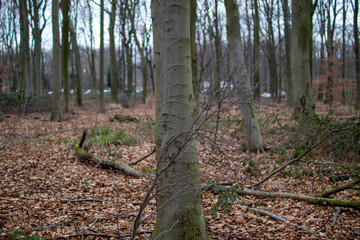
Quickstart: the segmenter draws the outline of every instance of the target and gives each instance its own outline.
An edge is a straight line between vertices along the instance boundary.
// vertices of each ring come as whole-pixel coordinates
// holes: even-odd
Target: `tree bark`
[[[253,31],[254,37],[254,55],[253,59],[254,71],[254,79],[253,83],[254,95],[254,99],[259,101],[260,97],[260,92],[261,88],[260,83],[260,65],[259,67],[260,61],[260,24],[258,0],[253,0],[254,16],[253,15],[254,23],[254,27]]]
[[[104,96],[104,0],[101,0],[100,3],[100,66],[99,89],[100,95],[99,108],[99,112],[101,113],[105,113]]]
[[[190,0],[176,0],[170,1],[154,0],[151,4],[153,24],[154,56],[154,73],[156,89],[156,141],[158,181],[156,199],[157,211],[156,226],[153,232],[152,239],[208,239],[205,226],[205,221],[202,203],[201,183],[196,145],[190,135],[185,133],[191,127],[194,111],[194,102],[191,68],[190,14]]]
[[[113,0],[111,1],[111,5],[110,24],[109,30],[110,40],[110,68],[111,88],[111,98],[112,102],[117,103],[118,101],[118,95],[117,76],[116,57],[115,40],[114,29],[116,17],[116,6],[118,1],[117,0]]]
[[[76,101],[78,106],[82,106],[83,102],[82,101],[82,83],[83,79],[81,57],[79,48],[77,42],[77,36],[74,28],[71,22],[70,23],[70,27],[71,39],[73,50],[75,54],[76,74],[76,78],[77,90],[76,94],[77,98],[76,97],[77,101]]]
[[[360,108],[360,50],[359,35],[358,20],[359,4],[359,0],[355,0],[354,5],[354,30],[353,28],[354,34],[354,46],[356,70],[356,102],[357,108]]]
[[[244,143],[249,151],[263,151],[263,140],[259,126],[257,116],[252,102],[250,82],[245,63],[242,50],[240,33],[239,14],[238,5],[236,0],[225,0],[227,23],[227,36],[229,57],[229,61],[231,77],[241,96],[241,101],[240,103],[242,122],[244,126]]]
[[[59,0],[53,0],[52,7],[52,19],[53,41],[53,67],[52,65],[53,71],[53,90],[52,103],[51,120],[56,121],[62,121],[62,111],[61,88],[61,48],[60,44],[59,21]]]
[[[293,81],[291,75],[291,30],[292,32],[290,25],[290,13],[288,4],[288,0],[282,0],[283,11],[284,17],[284,29],[285,33],[284,34],[285,38],[286,66],[285,64],[286,80],[286,105],[289,107],[293,107],[294,103],[293,94]]]
[[[304,122],[310,119],[314,116],[314,106],[312,98],[311,68],[310,66],[311,62],[310,58],[311,42],[310,40],[312,35],[312,10],[313,8],[311,0],[292,0],[292,19],[291,52],[291,75],[293,80],[294,100],[294,117],[300,121]]]
[[[62,32],[62,45],[63,57],[62,61],[64,81],[64,93],[65,107],[64,111],[69,113],[70,109],[71,100],[70,89],[70,85],[69,66],[70,46],[69,37],[70,15],[69,17],[70,5],[70,0],[62,0],[61,3],[61,7],[63,19]]]

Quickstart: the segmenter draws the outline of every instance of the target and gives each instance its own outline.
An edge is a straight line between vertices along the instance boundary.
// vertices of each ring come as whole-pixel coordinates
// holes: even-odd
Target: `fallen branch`
[[[107,200],[95,199],[76,199],[72,200],[61,200],[60,203],[71,202],[93,202],[91,201],[98,202],[104,202]]]
[[[303,226],[293,223],[288,220],[277,215],[266,210],[254,208],[249,207],[240,205],[236,205],[238,206],[245,209],[264,215],[268,216],[274,220],[280,221],[284,223],[287,223],[297,228],[299,228],[319,238],[322,237],[321,235]]]
[[[243,189],[240,188],[236,190],[239,195],[249,195],[266,198],[275,198],[279,197],[284,198],[289,198],[303,201],[307,202],[311,204],[324,204],[324,203],[332,206],[336,206],[348,208],[356,208],[354,209],[360,208],[360,200],[341,200],[328,198],[324,198],[316,196],[312,196],[303,194],[289,193],[279,193],[263,191],[259,190],[255,190],[247,188],[243,188]]]
[[[82,146],[85,140],[86,136],[86,130],[84,130],[80,142],[75,145],[74,149],[78,157],[85,160],[89,160],[95,163],[99,164],[103,167],[108,168],[113,168],[121,171],[127,175],[137,177],[143,177],[150,176],[137,170],[131,167],[127,164],[123,162],[106,160],[99,157],[93,154],[89,153],[84,150]]]
[[[354,124],[350,126],[345,128],[333,130],[331,131],[317,143],[313,145],[312,143],[309,148],[304,152],[301,155],[285,164],[278,169],[272,172],[266,177],[262,180],[257,183],[247,186],[245,187],[251,188],[256,187],[260,185],[269,179],[274,175],[281,171],[288,166],[296,162],[301,161],[301,159],[311,151],[321,144],[332,134],[336,132],[347,130],[348,130],[354,127],[356,125]]]
[[[129,237],[132,235],[130,234],[114,234],[96,233],[77,233],[75,234],[62,236],[65,238],[70,237],[88,236],[106,237],[111,238],[120,238]],[[142,232],[137,232],[137,235],[141,234],[145,234],[152,233],[152,231],[140,231]]]
[[[312,196],[316,196],[325,198],[329,197],[329,196],[342,191],[348,189],[352,189],[352,188],[360,183],[360,178],[359,178],[354,181],[349,183],[332,189],[319,194],[312,195]]]

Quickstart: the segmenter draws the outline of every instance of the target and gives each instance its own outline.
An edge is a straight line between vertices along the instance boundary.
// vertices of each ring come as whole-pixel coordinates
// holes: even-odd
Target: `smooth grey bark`
[[[249,151],[263,151],[263,140],[259,126],[257,116],[252,101],[252,97],[249,77],[247,71],[243,55],[241,43],[239,16],[238,4],[236,0],[225,0],[226,15],[227,21],[226,30],[227,28],[227,37],[229,57],[229,61],[231,78],[241,95],[240,105],[242,121],[244,128],[244,143]]]
[[[314,116],[314,111],[315,107],[313,103],[312,95],[311,70],[310,63],[311,65],[310,52],[311,48],[312,24],[312,10],[313,8],[311,0],[292,0],[292,19],[291,52],[291,73],[293,81],[294,105],[294,117],[300,121],[306,121],[310,119]]]
[[[104,97],[104,0],[101,0],[100,3],[100,67],[99,87],[100,96],[99,107],[99,111],[100,113],[104,113],[105,112]]]
[[[154,56],[154,70],[156,97],[156,140],[157,162],[157,173],[159,177],[156,198],[157,211],[156,226],[153,232],[152,239],[208,239],[205,226],[205,221],[202,203],[202,195],[197,152],[195,142],[188,139],[191,133],[187,132],[190,128],[193,120],[195,102],[193,93],[191,63],[190,18],[190,0],[175,0],[169,1],[153,0],[151,5],[153,24]]]
[[[62,111],[61,88],[61,48],[60,44],[59,21],[59,0],[53,0],[52,5],[52,19],[53,41],[53,67],[52,65],[53,73],[53,92],[52,101],[51,120],[56,121],[62,121]]]
[[[110,24],[109,28],[110,42],[110,68],[111,88],[111,98],[112,102],[117,103],[118,101],[118,93],[117,78],[116,57],[115,40],[115,36],[114,31],[116,16],[116,6],[118,1],[116,0],[112,0],[111,3]]]

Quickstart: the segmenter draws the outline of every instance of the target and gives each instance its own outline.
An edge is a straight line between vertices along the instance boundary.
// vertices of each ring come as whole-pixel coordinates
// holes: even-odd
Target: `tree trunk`
[[[62,121],[62,111],[61,88],[61,48],[60,44],[59,21],[59,0],[53,0],[52,7],[52,19],[53,41],[53,90],[52,103],[51,120],[56,121]]]
[[[100,98],[99,107],[99,111],[100,113],[104,113],[105,112],[104,97],[104,0],[101,0],[100,3],[100,68],[100,75],[99,80],[100,78],[99,85]]]
[[[157,172],[159,176],[156,199],[157,211],[156,226],[153,232],[152,239],[208,239],[206,231],[204,214],[202,204],[202,198],[201,183],[196,146],[190,134],[184,134],[191,127],[194,111],[194,101],[191,68],[190,14],[190,0],[174,0],[170,1],[154,0],[151,4],[153,24],[154,54],[154,71],[156,90],[156,140],[157,162]]]
[[[22,74],[22,87],[20,90],[21,93],[25,93],[24,98],[32,97],[33,93],[32,89],[33,90],[31,74],[31,61],[30,57],[29,36],[29,25],[27,7],[27,1],[25,0],[21,0],[19,1],[20,23],[21,42],[21,46],[20,48],[21,54],[20,58],[22,62],[20,65],[23,66],[21,70]]]
[[[285,34],[284,32],[285,40],[286,64],[285,68],[286,76],[286,105],[289,107],[293,107],[294,103],[293,92],[293,82],[291,74],[291,36],[290,19],[290,15],[288,3],[288,0],[282,0],[283,11],[284,17],[284,26]]]
[[[77,42],[77,36],[74,28],[71,22],[70,23],[70,27],[71,39],[73,50],[75,54],[76,74],[76,78],[77,90],[76,94],[77,98],[77,106],[82,106],[82,83],[83,79],[82,68],[81,57],[79,48]]]
[[[61,3],[61,7],[63,19],[62,32],[62,43],[63,57],[62,61],[64,81],[64,89],[65,107],[64,111],[69,113],[70,109],[71,100],[70,90],[70,86],[69,65],[70,46],[69,37],[69,30],[70,18],[69,14],[70,8],[70,0],[62,0]]]
[[[291,75],[293,80],[294,94],[294,117],[300,121],[306,121],[310,119],[314,116],[314,107],[312,97],[312,92],[310,60],[310,39],[312,35],[312,0],[292,0],[292,26],[293,26],[291,38],[292,38],[291,45]]]
[[[230,69],[231,77],[241,95],[241,110],[242,122],[244,126],[244,143],[250,151],[263,151],[263,140],[259,126],[257,117],[252,103],[250,83],[250,80],[247,72],[242,50],[240,33],[239,14],[238,5],[236,0],[225,0],[227,23],[227,34],[228,48],[230,63]]]
[[[197,61],[198,57],[196,39],[196,31],[197,11],[197,0],[191,0],[190,3],[190,30],[191,50],[191,61],[192,75],[193,87],[194,97],[196,105],[196,109],[198,112],[199,106],[199,85],[198,74]]]
[[[41,97],[42,90],[41,81],[41,32],[39,24],[40,19],[39,18],[39,5],[36,0],[32,2],[33,6],[33,18],[34,26],[33,30],[34,46],[34,67],[35,65],[34,71],[35,83],[36,103],[36,107],[38,110],[39,106]]]
[[[117,0],[113,0],[111,1],[111,5],[110,24],[109,30],[110,36],[110,68],[111,88],[111,101],[115,103],[119,102],[118,101],[118,95],[117,76],[116,57],[115,40],[114,29],[116,17],[116,6],[118,1]]]
[[[258,0],[254,0],[253,2],[254,14],[253,18],[254,20],[254,28],[253,32],[254,36],[254,55],[253,59],[254,71],[254,79],[253,83],[254,95],[254,99],[259,101],[260,97],[260,69],[259,70],[260,66],[259,67],[260,59],[260,22],[258,6]]]
[[[355,54],[356,74],[356,104],[359,109],[360,107],[360,50],[359,37],[358,20],[359,4],[359,0],[355,0],[354,5],[354,41],[354,50]]]

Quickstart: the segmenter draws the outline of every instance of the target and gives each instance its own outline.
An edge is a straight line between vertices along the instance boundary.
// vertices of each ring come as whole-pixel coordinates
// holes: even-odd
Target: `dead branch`
[[[60,203],[73,202],[93,202],[91,201],[98,202],[104,202],[107,200],[95,199],[77,199],[73,200],[61,200]]]
[[[65,238],[75,237],[84,236],[92,236],[112,238],[122,238],[129,237],[132,235],[130,234],[123,234],[117,235],[119,234],[114,234],[96,233],[77,233],[75,234],[62,236]],[[142,232],[137,232],[137,235],[141,234],[145,234],[152,233],[152,231],[140,231]]]
[[[280,221],[284,223],[287,223],[297,228],[299,228],[319,238],[322,237],[321,235],[303,226],[293,223],[288,220],[277,215],[266,210],[254,208],[249,207],[240,205],[236,205],[238,206],[241,208],[242,208],[255,212],[259,213],[259,214],[268,216],[274,220]]]
[[[85,160],[89,160],[95,163],[99,164],[103,167],[108,168],[113,168],[121,171],[127,175],[135,177],[143,177],[150,176],[137,170],[131,167],[126,163],[117,161],[112,161],[103,159],[95,155],[85,151],[82,146],[85,140],[87,132],[84,129],[80,142],[75,145],[74,149],[78,157]]]
[[[153,148],[152,152],[144,156],[138,160],[137,160],[133,162],[129,163],[130,166],[135,165],[140,162],[149,157],[157,151],[154,149]]]
[[[326,198],[334,194],[342,191],[347,189],[351,189],[355,186],[360,183],[360,178],[359,178],[354,181],[349,183],[332,189],[319,194],[312,195],[312,196],[316,196]]]
[[[327,205],[343,207],[348,208],[356,208],[354,209],[360,208],[360,200],[343,200],[327,198],[302,194],[292,193],[279,193],[263,191],[259,190],[255,190],[247,188],[243,188],[243,189],[240,188],[236,190],[239,195],[249,195],[266,198],[275,198],[279,197],[284,198],[289,198],[303,201],[307,202],[311,204],[327,204]]]
[[[311,144],[309,148],[299,156],[296,158],[290,161],[276,170],[270,173],[269,175],[259,182],[248,186],[246,187],[251,188],[256,187],[260,185],[269,179],[274,175],[281,171],[288,166],[294,163],[299,161],[312,150],[323,143],[328,137],[334,133],[351,129],[351,128],[355,127],[356,124],[351,125],[351,126],[343,128],[330,131],[330,132],[318,142],[315,145]]]

